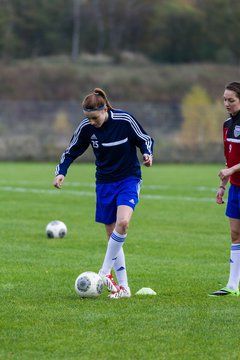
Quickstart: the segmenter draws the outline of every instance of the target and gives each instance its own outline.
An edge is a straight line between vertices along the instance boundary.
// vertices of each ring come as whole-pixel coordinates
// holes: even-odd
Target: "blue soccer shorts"
[[[133,209],[133,211],[139,200],[139,196],[141,184],[141,179],[134,177],[130,177],[116,182],[101,184],[96,184],[96,213],[95,218],[96,222],[99,222],[104,224],[109,225],[116,222],[117,208],[120,205],[125,205],[129,206]]]
[[[231,184],[229,188],[228,195],[228,200],[226,210],[226,216],[230,217],[231,218],[240,219],[240,187],[235,185]]]

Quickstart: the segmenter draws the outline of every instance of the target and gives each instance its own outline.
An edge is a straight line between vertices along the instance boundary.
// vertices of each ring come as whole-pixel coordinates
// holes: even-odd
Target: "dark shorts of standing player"
[[[226,211],[226,216],[228,216],[230,218],[240,219],[240,186],[236,186],[232,184],[231,184],[229,188],[228,197],[228,199]]]

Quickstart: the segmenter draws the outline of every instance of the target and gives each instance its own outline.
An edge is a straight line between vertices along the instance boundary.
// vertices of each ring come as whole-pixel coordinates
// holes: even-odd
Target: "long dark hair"
[[[234,91],[239,99],[240,99],[240,82],[232,82],[230,83],[225,86],[225,90],[227,90]]]

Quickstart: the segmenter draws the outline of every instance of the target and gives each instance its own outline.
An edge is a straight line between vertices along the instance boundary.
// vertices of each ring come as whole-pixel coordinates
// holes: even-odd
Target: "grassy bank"
[[[239,67],[226,65],[200,64],[165,65],[153,63],[142,59],[141,55],[137,55],[122,59],[120,63],[116,64],[109,58],[82,56],[76,63],[72,63],[68,57],[40,58],[4,64],[0,63],[0,98],[11,100],[80,100],[95,87],[103,87],[109,94],[112,99],[120,101],[180,101],[193,85],[197,84],[203,87],[214,99],[222,95],[224,85],[230,81],[238,79],[240,74]]]

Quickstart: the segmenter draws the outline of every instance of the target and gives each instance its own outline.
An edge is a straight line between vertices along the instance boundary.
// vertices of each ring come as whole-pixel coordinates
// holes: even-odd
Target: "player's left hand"
[[[153,159],[152,155],[147,154],[143,154],[143,165],[147,167],[153,166],[152,165],[152,159]]]

